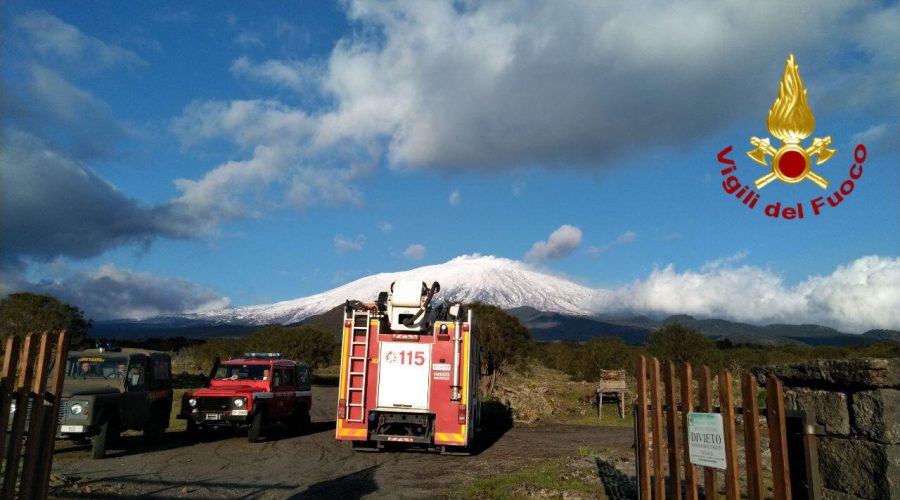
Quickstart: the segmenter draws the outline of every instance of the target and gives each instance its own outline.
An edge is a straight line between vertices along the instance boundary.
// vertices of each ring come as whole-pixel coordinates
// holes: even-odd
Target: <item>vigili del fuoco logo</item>
[[[770,170],[753,181],[753,187],[738,179],[736,162],[728,157],[733,149],[730,145],[717,154],[718,163],[729,165],[721,170],[721,175],[726,177],[722,183],[723,189],[751,210],[756,208],[761,199],[761,192],[767,185],[777,180],[786,184],[797,184],[808,180],[827,192],[806,202],[785,202],[777,200],[765,205],[763,211],[766,216],[788,220],[801,219],[807,216],[819,216],[829,208],[836,208],[854,191],[855,183],[862,175],[867,153],[865,146],[860,144],[855,147],[853,154],[854,163],[850,166],[847,179],[838,186],[829,190],[830,182],[818,168],[815,172],[812,167],[824,164],[838,152],[831,148],[832,136],[814,137],[808,147],[803,143],[813,132],[816,125],[815,118],[807,102],[807,92],[802,82],[794,56],[789,55],[780,85],[778,95],[769,111],[766,124],[769,134],[781,142],[781,146],[773,145],[769,137],[751,137],[750,144],[755,148],[747,152],[747,157]]]

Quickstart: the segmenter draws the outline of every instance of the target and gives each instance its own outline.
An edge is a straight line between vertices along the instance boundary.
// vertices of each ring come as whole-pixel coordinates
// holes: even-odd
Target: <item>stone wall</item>
[[[822,360],[797,364],[769,366],[755,371],[762,384],[770,374],[778,377],[785,383],[785,409],[805,410],[810,420],[818,424],[817,450],[822,483],[822,499],[900,499],[900,359],[849,359],[845,360]]]

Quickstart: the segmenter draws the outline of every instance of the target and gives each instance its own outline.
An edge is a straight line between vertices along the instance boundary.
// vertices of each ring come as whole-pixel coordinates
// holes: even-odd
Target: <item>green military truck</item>
[[[59,412],[59,437],[80,441],[90,440],[92,445],[92,459],[104,458],[108,445],[113,445],[124,430],[141,430],[150,443],[158,442],[168,426],[173,396],[170,357],[164,353],[138,349],[121,349],[101,348],[70,353],[67,360],[63,392]]]

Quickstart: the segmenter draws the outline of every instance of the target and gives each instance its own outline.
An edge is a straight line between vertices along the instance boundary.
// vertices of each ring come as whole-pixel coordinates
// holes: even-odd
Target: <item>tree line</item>
[[[496,306],[476,303],[469,306],[476,317],[474,330],[482,347],[482,373],[489,378],[491,391],[498,375],[517,368],[527,371],[529,366],[536,363],[567,373],[573,380],[598,381],[602,370],[623,369],[630,371],[638,354],[654,356],[664,361],[688,362],[695,366],[707,365],[714,369],[728,368],[734,371],[767,364],[793,362],[814,359],[831,359],[855,357],[900,357],[900,343],[890,341],[854,347],[783,345],[735,345],[726,340],[714,342],[698,331],[675,323],[652,332],[645,345],[629,345],[617,337],[599,335],[585,342],[536,342],[518,319]],[[193,358],[198,369],[208,369],[215,357],[234,357],[246,352],[280,352],[288,358],[306,361],[316,368],[339,363],[340,346],[333,334],[315,326],[288,327],[275,325],[261,327],[247,337],[204,341],[184,338],[121,341],[120,345],[171,351],[184,349]],[[16,292],[0,300],[0,346],[11,335],[24,335],[31,331],[69,329],[74,349],[92,345],[86,334],[93,323],[81,310],[47,295]]]

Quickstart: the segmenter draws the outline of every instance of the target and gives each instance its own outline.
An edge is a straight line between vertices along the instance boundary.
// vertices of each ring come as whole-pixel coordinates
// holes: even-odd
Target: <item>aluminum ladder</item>
[[[368,310],[361,311],[353,310],[351,314],[351,320],[350,343],[348,360],[347,391],[345,395],[346,407],[345,420],[349,422],[365,422],[365,409],[368,363],[368,351],[371,314]],[[354,361],[362,363],[362,371],[353,371]],[[351,396],[355,393],[359,393],[359,403],[354,403]],[[359,416],[355,417],[351,408],[359,408]],[[362,382],[357,386],[351,383],[355,377]],[[362,347],[362,355],[357,355],[357,347]],[[357,333],[362,333],[363,340],[357,340]],[[358,319],[364,319],[363,325],[360,325]]]

